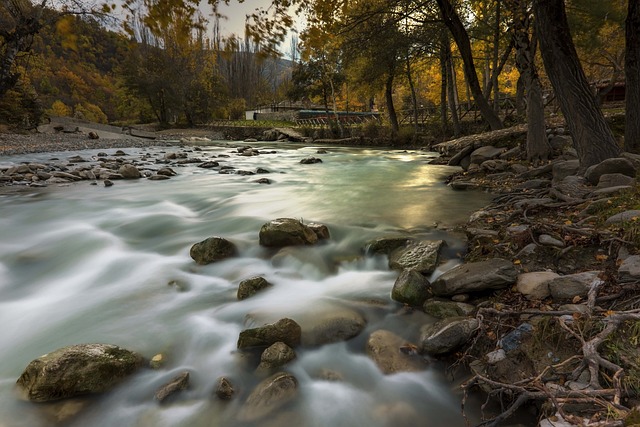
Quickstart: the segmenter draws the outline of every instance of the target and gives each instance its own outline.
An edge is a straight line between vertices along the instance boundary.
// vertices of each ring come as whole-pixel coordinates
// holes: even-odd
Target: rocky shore
[[[507,425],[512,415],[524,411],[527,418],[540,420],[539,425],[633,425],[640,387],[640,357],[636,348],[640,339],[640,287],[640,225],[640,194],[636,181],[640,157],[627,153],[581,172],[569,136],[557,126],[547,132],[555,154],[550,162],[535,167],[523,160],[522,129],[471,137],[438,145],[443,161],[463,169],[451,178],[451,187],[459,191],[491,191],[497,195],[492,204],[477,212],[461,228],[468,236],[468,249],[464,263],[429,282],[428,277],[439,264],[444,241],[420,241],[407,236],[383,236],[367,244],[363,252],[387,255],[390,268],[399,272],[389,295],[408,310],[420,310],[440,320],[422,327],[417,342],[408,342],[388,331],[377,330],[368,337],[366,352],[384,374],[425,369],[431,358],[469,367],[472,376],[462,385],[466,393],[485,393],[489,401],[501,401],[503,409],[486,414],[486,425]],[[245,400],[238,418],[249,423],[265,417],[296,397],[298,380],[286,371],[286,364],[295,359],[297,346],[315,346],[353,338],[363,330],[367,321],[355,311],[347,311],[311,322],[284,318],[240,333],[237,350],[255,355],[255,369],[266,377]],[[21,173],[20,180],[34,182],[50,179],[73,180],[82,174],[104,180],[134,178],[130,165],[143,177],[160,175],[153,162],[167,168],[182,161],[219,169],[220,165],[197,158],[197,149],[185,148],[156,159],[126,159],[126,154],[93,160],[100,163],[87,169],[47,171],[35,165],[28,171],[3,171],[3,177]],[[303,224],[297,220],[283,218],[265,224],[259,234],[260,245],[277,248],[317,244],[331,235],[322,224]],[[129,365],[116,369],[122,379],[142,366],[141,356],[122,349],[90,344],[88,349],[76,346],[51,352],[53,367],[74,360],[81,366],[92,365],[87,359],[96,358],[97,373],[103,371],[103,352],[125,352]],[[0,154],[71,149],[130,147],[128,140],[89,140],[65,134],[60,141],[50,140],[49,145],[17,138],[8,142]],[[70,389],[54,376],[52,383],[32,389],[36,372],[49,359],[44,356],[32,362],[17,382],[28,399],[41,402],[105,390]],[[214,235],[192,247],[191,256],[198,265],[216,262],[235,255],[233,243]],[[189,372],[183,372],[155,393],[160,403],[189,386]],[[238,300],[247,298],[274,285],[257,276],[239,283]],[[222,377],[214,394],[221,400],[235,397],[233,379]],[[259,155],[259,150],[241,146],[236,155]],[[164,355],[155,355],[148,364],[160,368]],[[135,146],[157,145],[156,141],[141,140]],[[45,389],[52,393],[49,399],[42,397]],[[87,159],[74,159],[74,166]]]

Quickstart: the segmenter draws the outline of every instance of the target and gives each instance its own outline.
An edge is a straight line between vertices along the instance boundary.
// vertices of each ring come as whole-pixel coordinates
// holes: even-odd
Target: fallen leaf
[[[513,261],[514,266],[515,265],[519,265],[521,264],[521,260],[517,259]]]
[[[579,296],[575,296],[572,300],[572,303],[575,304],[576,304],[582,300],[583,299]]]

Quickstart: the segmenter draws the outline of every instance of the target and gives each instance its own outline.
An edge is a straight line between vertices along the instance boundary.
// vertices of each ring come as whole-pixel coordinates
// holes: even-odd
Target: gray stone
[[[387,237],[380,237],[373,240],[367,242],[364,247],[364,252],[370,254],[384,254],[388,255],[397,249],[406,246],[409,242],[413,240],[411,237],[405,236],[389,236]]]
[[[243,300],[250,297],[254,295],[260,291],[273,286],[272,284],[262,277],[257,276],[242,281],[239,285],[237,295],[238,300]]]
[[[260,372],[267,372],[271,370],[276,369],[288,363],[296,358],[296,354],[294,350],[283,342],[276,342],[262,352],[260,363],[257,369]]]
[[[170,179],[170,177],[166,175],[161,175],[158,174],[154,175],[150,175],[148,178],[148,180],[155,181],[166,180]]]
[[[553,192],[557,192],[566,197],[569,197],[575,199],[580,199],[584,198],[590,194],[592,189],[586,185],[587,183],[585,178],[578,176],[572,175],[563,178],[562,180],[554,181],[553,188]]]
[[[409,270],[407,269],[402,271],[396,280],[392,289],[391,296],[392,299],[401,303],[413,306],[421,306],[429,296],[429,280],[422,274],[415,270]]]
[[[500,172],[505,171],[509,168],[510,164],[507,160],[499,160],[493,159],[485,161],[480,165],[481,169],[489,173],[494,172]]]
[[[423,305],[423,311],[427,314],[440,319],[462,316],[470,316],[475,310],[476,306],[462,302],[434,299],[428,299]]]
[[[528,323],[522,323],[517,327],[513,330],[508,333],[497,342],[503,350],[507,353],[515,350],[519,348],[522,342],[526,337],[530,336],[533,330],[533,326]]]
[[[497,158],[505,151],[503,148],[499,148],[492,146],[485,146],[475,149],[471,154],[471,164],[479,165],[488,160],[491,160]]]
[[[503,289],[515,283],[517,275],[516,270],[512,262],[502,259],[497,258],[473,263],[468,263],[460,265],[446,272],[437,278],[432,284],[432,291],[435,296],[449,296],[462,293],[476,292],[488,290]]]
[[[538,272],[533,272],[518,274],[516,285],[517,290],[530,300],[541,300],[548,297],[550,294],[548,283],[551,280],[560,277],[557,273],[549,271],[542,271]]]
[[[244,349],[254,347],[268,347],[277,342],[282,342],[291,347],[295,347],[299,345],[301,341],[301,326],[292,319],[284,318],[274,323],[255,328],[248,329],[241,332],[237,343],[237,349]]]
[[[462,317],[454,317],[441,320],[431,325],[426,325],[421,328],[420,344],[420,352],[432,355],[440,355],[449,353],[455,350],[471,339],[480,325],[476,318]]]
[[[144,365],[144,359],[141,355],[114,345],[102,344],[81,344],[62,348],[41,356],[30,362],[17,381],[17,385],[21,393],[29,400],[35,402],[47,402],[82,395],[106,392],[131,375]]]
[[[305,164],[313,164],[322,163],[322,160],[318,158],[312,157],[308,157],[303,159],[298,163]]]
[[[389,267],[396,270],[412,269],[424,274],[429,274],[433,272],[437,266],[439,261],[440,252],[445,243],[442,239],[437,241],[422,241],[411,243],[405,247],[396,250],[389,255]]]
[[[215,390],[215,393],[218,398],[222,400],[230,400],[234,396],[235,392],[234,388],[231,382],[225,377],[221,377],[218,379],[218,383]]]
[[[618,186],[602,188],[594,191],[590,194],[594,197],[603,197],[610,196],[625,192],[634,188],[631,186],[622,185],[624,186]]]
[[[174,176],[178,174],[172,169],[168,167],[163,167],[156,172],[158,176],[159,175],[169,176]]]
[[[298,393],[298,382],[294,376],[288,373],[281,372],[275,374],[258,384],[249,396],[239,412],[238,417],[241,421],[255,421],[265,417],[294,399]]]
[[[548,282],[550,294],[554,300],[558,302],[571,301],[576,297],[585,298],[594,281],[600,280],[597,276],[602,272],[598,271],[589,271],[580,273],[562,276],[554,279]]]
[[[625,158],[630,161],[631,161],[637,171],[638,170],[640,169],[640,155],[635,153],[623,152],[621,155],[621,157]]]
[[[189,385],[189,381],[190,375],[188,371],[185,371],[171,379],[170,382],[160,387],[155,393],[154,397],[158,402],[163,403],[170,397],[181,391],[186,389]]]
[[[536,189],[547,188],[551,186],[551,180],[545,179],[533,179],[524,182],[515,186],[514,188],[519,189]]]
[[[231,242],[221,237],[214,236],[193,245],[190,250],[190,255],[199,265],[204,265],[234,256],[237,252],[236,246]]]
[[[318,240],[326,240],[330,238],[330,233],[328,228],[326,225],[318,223],[313,223],[313,222],[306,225],[316,234]]]
[[[517,209],[524,209],[542,206],[553,203],[554,201],[553,199],[545,197],[546,198],[536,198],[520,200],[513,205]]]
[[[588,182],[594,185],[598,184],[601,175],[619,173],[634,178],[636,174],[636,169],[633,163],[628,158],[610,158],[596,165],[589,167],[586,171],[584,175]]]
[[[640,280],[640,255],[633,255],[628,257],[623,261],[618,270],[618,280],[620,283],[639,282]]]
[[[637,221],[640,217],[640,210],[628,210],[630,211],[625,211],[610,217],[605,221],[605,224],[609,225],[613,224],[633,221]]]
[[[366,319],[358,312],[354,310],[342,307],[329,307],[319,304],[316,309],[309,309],[308,316],[304,316],[300,322],[302,330],[302,344],[306,346],[318,346],[336,342],[345,341],[357,336],[363,331],[367,324]]]
[[[538,238],[540,244],[546,246],[550,246],[560,248],[564,248],[566,244],[562,241],[551,236],[546,234],[541,234]]]
[[[601,176],[596,187],[600,189],[605,188],[623,186],[634,186],[636,182],[634,178],[618,173],[612,174],[605,174]]]
[[[521,158],[523,154],[523,152],[519,146],[515,146],[517,147],[512,148],[505,152],[500,155],[499,158],[503,160],[513,160]]]
[[[385,375],[401,372],[416,372],[425,370],[428,366],[428,362],[417,353],[417,346],[408,342],[399,336],[387,330],[377,330],[371,334],[366,344],[366,353],[374,362]]]
[[[573,139],[569,136],[554,136],[549,139],[549,143],[554,151],[561,152],[568,148],[571,148],[573,144]]]
[[[299,245],[311,245],[317,243],[318,238],[315,232],[307,226],[303,224],[298,220],[289,218],[280,218],[271,221],[263,225],[259,233],[259,237],[260,245],[268,247],[281,247]]]
[[[552,169],[553,182],[558,182],[562,181],[565,177],[575,175],[577,174],[580,168],[579,160],[571,160],[569,161],[563,161],[557,162],[553,164]]]
[[[141,175],[140,171],[134,166],[130,164],[124,164],[118,169],[118,173],[123,176],[124,179],[138,179],[142,176]]]

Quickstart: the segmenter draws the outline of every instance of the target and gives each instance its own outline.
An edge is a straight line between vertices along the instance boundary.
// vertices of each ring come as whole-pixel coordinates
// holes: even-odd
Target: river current
[[[64,406],[22,403],[13,392],[16,380],[30,360],[64,346],[83,343],[110,343],[138,352],[148,358],[161,352],[168,358],[163,370],[144,369],[108,394],[90,399],[76,416],[66,419],[63,425],[82,426],[302,426],[310,427],[463,426],[459,391],[437,362],[424,372],[383,375],[364,352],[367,336],[379,329],[389,330],[415,343],[422,325],[436,320],[418,311],[408,311],[389,297],[397,273],[389,270],[386,257],[362,255],[364,243],[376,237],[410,232],[418,238],[447,240],[446,260],[433,277],[457,264],[465,244],[459,235],[445,231],[488,202],[488,194],[452,191],[443,180],[457,169],[428,164],[437,154],[430,152],[328,147],[328,154],[316,155],[317,147],[286,144],[255,144],[262,151],[277,151],[253,157],[238,157],[233,144],[219,142],[188,154],[246,170],[267,169],[272,173],[249,177],[190,166],[173,167],[179,174],[167,181],[115,181],[114,187],[93,186],[86,182],[0,194],[0,427],[35,427],[55,425],[63,411],[74,411],[73,401]],[[236,350],[238,335],[244,329],[284,317],[305,318],[333,306],[347,306],[362,313],[367,320],[366,330],[353,340],[316,347],[296,349],[297,359],[284,368],[299,380],[299,396],[280,411],[250,425],[236,418],[244,399],[258,381]],[[258,245],[258,232],[264,223],[284,216],[328,225],[332,239],[321,245],[282,251],[279,255]],[[191,245],[212,236],[223,236],[239,246],[238,257],[200,267],[188,256]],[[191,387],[165,406],[153,401],[154,391],[182,371],[191,372]],[[65,163],[70,156],[95,157],[99,150],[0,157],[0,166],[24,161]],[[257,275],[267,278],[275,287],[242,301],[235,298],[239,281]],[[219,376],[229,377],[238,390],[238,398],[226,404],[212,394]],[[169,147],[124,150],[134,158],[182,149]],[[313,154],[324,162],[305,166],[298,161]],[[328,381],[317,373],[327,370],[338,374],[340,381]],[[253,182],[261,176],[273,181],[268,185]]]

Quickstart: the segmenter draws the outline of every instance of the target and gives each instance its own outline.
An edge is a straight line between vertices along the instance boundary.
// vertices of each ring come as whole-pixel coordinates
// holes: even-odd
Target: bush
[[[229,120],[245,120],[246,103],[245,99],[241,98],[235,98],[230,101],[228,109],[229,109]]]
[[[15,87],[7,91],[5,95],[0,100],[0,123],[16,128],[25,129],[31,129],[36,127],[41,123],[44,111],[35,91],[32,87],[23,84],[19,84]]]

